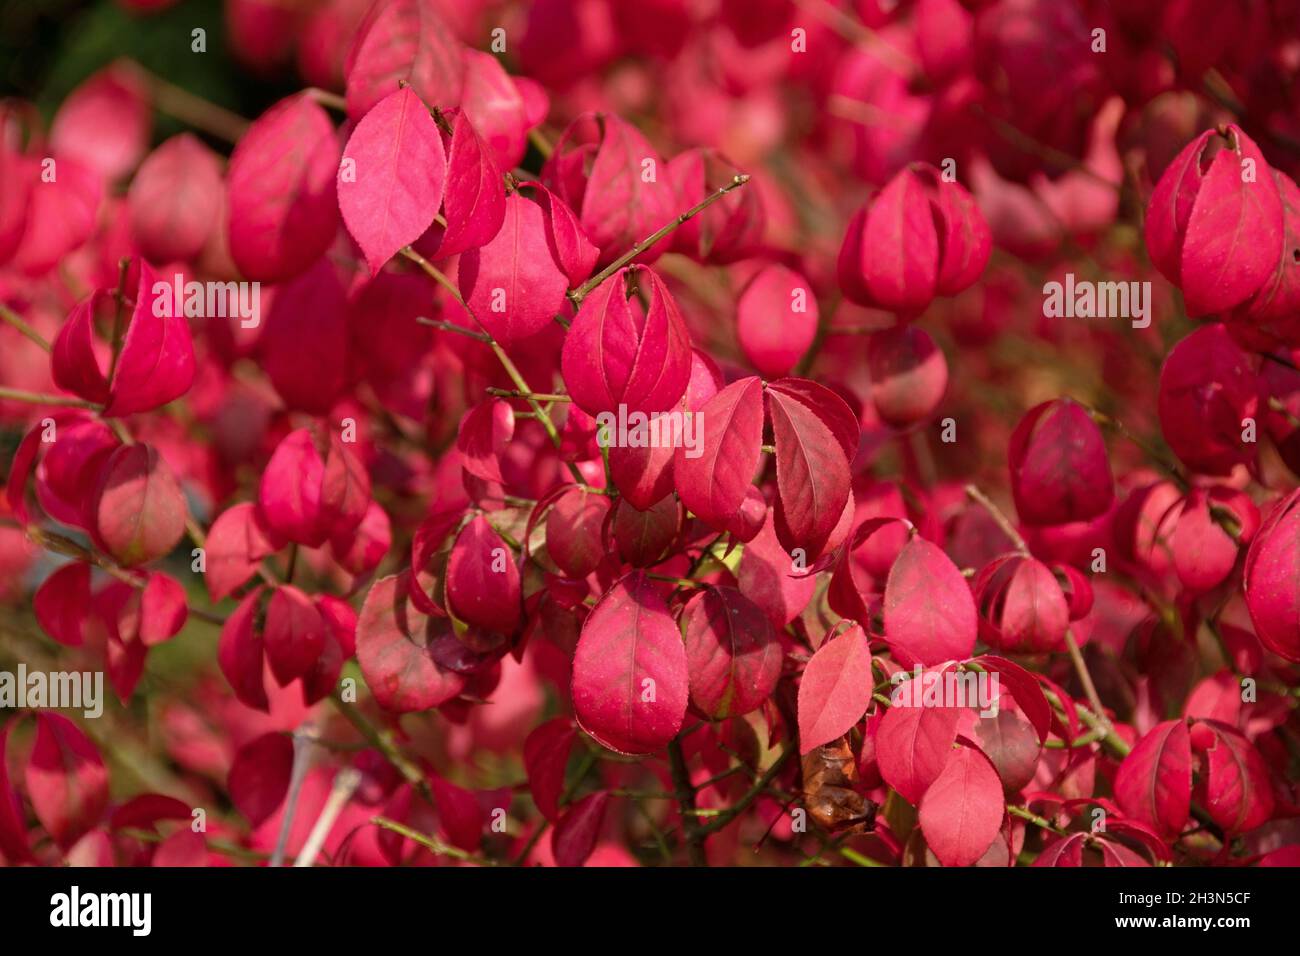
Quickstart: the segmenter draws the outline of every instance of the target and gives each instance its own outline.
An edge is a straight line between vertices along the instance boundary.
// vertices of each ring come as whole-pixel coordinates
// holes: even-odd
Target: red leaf
[[[851,221],[839,257],[839,279],[846,296],[860,304],[902,313],[917,314],[933,299],[936,289],[940,251],[933,212],[922,182],[910,169],[903,169]]]
[[[1145,228],[1155,265],[1183,289],[1189,315],[1198,316],[1226,310],[1247,300],[1262,287],[1275,266],[1284,235],[1281,198],[1271,169],[1255,143],[1234,125],[1227,126],[1224,146],[1205,165],[1203,154],[1214,134],[1202,134],[1175,159],[1153,191],[1150,208],[1152,218]],[[1177,272],[1169,268],[1173,255],[1163,251],[1171,243],[1178,258]],[[1249,181],[1243,173],[1247,159],[1254,165],[1254,175]],[[1167,209],[1177,220],[1171,223],[1162,212]],[[1186,207],[1191,189],[1195,198]]]
[[[538,809],[546,819],[555,822],[560,816],[559,804],[565,788],[565,773],[568,760],[578,733],[567,718],[555,718],[536,727],[528,736],[524,743],[523,758],[530,791]]]
[[[126,829],[154,829],[157,822],[164,820],[181,820],[190,821],[192,817],[191,807],[186,803],[176,798],[154,793],[144,793],[132,798],[114,810],[110,818],[110,827],[115,830]]]
[[[684,447],[678,447],[674,453],[673,480],[682,501],[695,515],[715,530],[726,530],[745,498],[758,466],[761,453],[763,424],[762,383],[757,377],[749,377],[733,383],[720,391],[696,413],[702,420],[701,455],[689,458]]]
[[[99,358],[94,330],[94,321],[98,310],[110,308],[111,294],[97,289],[91,296],[76,305],[61,329],[53,345],[51,357],[51,368],[54,381],[58,387],[93,402],[101,403],[107,401],[109,393],[108,379]]]
[[[186,828],[177,831],[162,841],[154,852],[151,865],[157,867],[200,867],[208,865],[208,854],[206,841],[203,835]]]
[[[370,500],[370,478],[355,454],[334,434],[330,435],[323,454],[311,429],[301,428],[290,433],[281,440],[264,471],[259,489],[259,507],[269,529],[286,539],[317,548],[332,536],[355,528],[364,519]]]
[[[787,390],[779,382],[769,385],[766,391],[768,410],[774,435],[778,493],[775,509],[775,528],[783,546],[792,552],[800,548],[809,564],[821,555],[843,512],[849,496],[849,463],[827,420],[818,410]]]
[[[708,587],[694,596],[686,605],[681,616],[689,673],[691,702],[712,719],[723,719],[748,713],[759,708],[775,689],[780,677],[783,653],[771,625],[759,607],[735,589]]]
[[[1257,748],[1240,731],[1217,721],[1205,720],[1197,723],[1193,732],[1193,743],[1204,730],[1205,744],[1197,746],[1205,752],[1205,776],[1199,791],[1203,794],[1204,806],[1214,821],[1222,827],[1226,834],[1233,835],[1254,829],[1270,819],[1274,809],[1274,799],[1269,769]]]
[[[442,17],[437,0],[384,0],[373,5],[357,29],[345,63],[347,113],[354,120],[361,120],[378,103],[405,82],[428,104],[446,109],[459,105],[464,78],[463,48],[454,31]]]
[[[666,745],[680,730],[687,706],[689,682],[687,660],[681,637],[664,602],[644,572],[635,571],[621,579],[600,599],[583,626],[573,661],[572,693],[576,716],[583,729],[608,749],[630,754],[653,753]]]
[[[30,521],[30,513],[27,507],[25,494],[27,481],[30,476],[43,445],[42,437],[46,430],[44,425],[38,421],[24,436],[13,456],[6,482],[6,500],[10,509],[20,524],[26,526]]]
[[[796,572],[794,561],[778,541],[774,528],[774,517],[769,509],[760,532],[745,545],[737,574],[739,591],[764,610],[773,627],[783,629],[805,610],[817,588],[817,577],[803,572]]]
[[[1011,653],[1042,653],[1062,650],[1069,621],[1069,610],[1064,593],[1056,577],[1046,565],[1032,558],[1017,554],[998,557],[978,574],[973,585],[980,613],[980,636],[995,649]]]
[[[1201,326],[1173,347],[1161,368],[1157,404],[1161,431],[1172,450],[1190,469],[1208,474],[1228,475],[1236,464],[1250,462],[1257,456],[1257,445],[1242,441],[1243,420],[1257,417],[1261,384],[1256,372],[1258,361],[1238,346],[1222,323],[1213,323]]]
[[[84,642],[83,630],[91,597],[89,564],[78,561],[63,566],[46,578],[33,597],[33,610],[40,626],[51,638],[66,646],[79,646]]]
[[[1000,680],[1006,683],[1012,695],[1034,729],[1040,742],[1045,741],[1050,731],[1053,714],[1049,703],[1036,676],[1014,662],[992,655],[984,655],[971,661],[997,674]]]
[[[349,383],[348,301],[346,291],[335,267],[328,257],[323,257],[301,274],[277,287],[254,353],[287,408],[319,415],[326,415]]]
[[[219,516],[210,529],[205,544],[205,580],[211,600],[215,603],[227,597],[255,573],[262,559],[283,547],[285,543],[264,523],[256,506],[251,503],[241,503],[230,507]]]
[[[307,707],[325,698],[336,690],[344,662],[355,655],[357,612],[342,599],[327,595],[316,597],[316,607],[321,616],[325,630],[325,640],[323,650],[313,665],[302,677],[303,700]]]
[[[1088,520],[1105,513],[1114,499],[1113,482],[1105,444],[1100,431],[1085,409],[1071,399],[1066,398],[1040,404],[1027,413],[1013,432],[1009,454],[1012,489],[1019,517],[1028,524],[1049,525]]]
[[[919,805],[919,821],[928,846],[944,866],[970,866],[981,858],[997,837],[1005,814],[1001,781],[987,757],[975,748],[963,746],[953,753],[942,772],[926,791]]]
[[[289,786],[293,761],[293,743],[288,734],[273,732],[264,734],[243,745],[235,755],[228,775],[227,786],[232,804],[256,828],[271,817],[284,800]]]
[[[429,783],[439,815],[440,828],[450,842],[461,849],[471,852],[476,851],[480,845],[484,826],[484,813],[474,793],[434,775],[430,775]]]
[[[491,631],[508,634],[514,631],[519,623],[522,609],[519,571],[513,553],[482,515],[471,520],[460,532],[449,556],[446,575],[446,591],[448,604],[457,617],[472,625]]]
[[[637,128],[612,113],[586,113],[574,120],[561,136],[543,170],[543,181],[579,215],[583,231],[600,250],[601,262],[610,262],[634,243],[670,221],[680,211],[675,208],[677,199],[664,161]],[[638,256],[642,263],[652,262],[667,249],[662,242]],[[653,178],[644,175],[647,168],[657,171]]]
[[[20,794],[10,780],[8,769],[8,741],[10,732],[17,726],[17,721],[10,721],[0,729],[0,850],[10,865],[35,862],[29,846],[25,816]]]
[[[542,210],[547,229],[548,244],[557,264],[572,286],[577,286],[590,277],[600,252],[588,239],[572,209],[557,196],[540,183],[529,183],[528,187],[536,192],[536,200]],[[488,57],[492,62],[496,63],[494,58]]]
[[[233,151],[228,171],[230,253],[241,274],[249,280],[278,281],[296,276],[317,261],[334,240],[340,219],[336,183],[339,166],[339,145],[327,112],[305,91],[279,101],[252,123]]]
[[[376,569],[388,552],[392,543],[391,523],[386,512],[377,502],[371,501],[361,523],[354,529],[335,532],[331,538],[330,548],[339,564],[350,573],[359,577],[368,575]]]
[[[139,621],[136,637],[147,647],[162,643],[179,633],[184,626],[188,617],[188,609],[184,589],[175,579],[164,573],[158,572],[149,575],[148,583],[138,592],[139,610]]]
[[[1266,517],[1248,551],[1243,574],[1243,589],[1251,620],[1261,643],[1271,651],[1293,662],[1300,662],[1300,590],[1295,583],[1300,577],[1300,499],[1300,490],[1296,490],[1275,504]]]
[[[57,714],[41,712],[36,715],[37,728],[35,741],[25,771],[27,792],[36,815],[42,825],[60,847],[66,850],[85,834],[99,824],[108,801],[108,774],[97,748],[70,720]]]
[[[218,665],[240,702],[253,709],[269,712],[269,705],[264,684],[264,648],[262,636],[258,631],[256,620],[262,588],[258,587],[248,594],[226,620],[222,627],[217,652]]]
[[[639,510],[626,498],[619,499],[614,506],[610,528],[620,559],[636,567],[651,567],[659,562],[680,533],[683,513],[677,498],[670,493],[646,510]]]
[[[610,509],[610,498],[602,494],[590,492],[578,486],[572,486],[557,497],[547,517],[546,526],[547,551],[560,569],[570,577],[580,579],[592,573],[609,553],[605,543],[605,527]]]
[[[183,133],[167,140],[155,149],[140,167],[132,181],[127,200],[132,235],[142,255],[151,262],[162,264],[192,259],[200,253],[220,220],[222,204],[225,200],[221,166],[215,154],[191,133]]]
[[[759,373],[766,378],[777,378],[790,373],[813,342],[818,324],[818,307],[809,283],[803,276],[779,264],[772,264],[759,271],[740,293],[736,306],[738,339],[745,356]]]
[[[886,639],[898,662],[907,668],[919,663],[926,666],[969,657],[977,636],[977,619],[975,605],[967,582],[946,554],[934,544],[918,536],[903,547],[890,572],[885,586],[883,615]]]
[[[438,245],[437,254],[439,258],[445,258],[485,244],[493,239],[501,228],[505,216],[506,200],[502,174],[489,150],[463,111],[456,115],[449,149],[445,198],[446,229]]]
[[[411,88],[403,88],[383,98],[358,122],[344,150],[345,164],[340,166],[338,185],[339,208],[349,232],[363,251],[373,276],[401,248],[418,239],[430,226],[442,203],[446,174],[446,159],[437,125],[420,98]],[[355,162],[355,179],[346,176],[346,159]]]
[[[599,791],[585,797],[568,807],[556,824],[552,836],[552,851],[557,865],[563,867],[578,867],[583,865],[594,850],[602,828],[610,796],[607,791]]]
[[[1117,771],[1114,782],[1115,797],[1124,813],[1170,837],[1181,832],[1189,817],[1192,782],[1191,747],[1187,725],[1181,721],[1166,721],[1159,724],[1139,740]]]
[[[104,197],[104,183],[98,172],[89,165],[70,157],[51,157],[50,162],[57,162],[57,178],[49,182],[35,182],[31,188],[24,234],[10,264],[16,270],[31,276],[40,276],[55,267],[64,256],[82,247],[94,234],[101,203]],[[41,176],[45,167],[32,162],[19,164],[20,174],[36,179]]]
[[[929,787],[947,765],[952,755],[961,709],[956,707],[912,706],[891,706],[885,712],[876,733],[875,752],[881,775],[886,783],[912,804],[917,805]],[[908,699],[907,683],[918,678],[910,677],[894,689],[893,700]]]
[[[768,390],[777,390],[784,399],[794,400],[808,407],[828,429],[843,452],[846,460],[851,463],[856,456],[860,444],[861,428],[858,417],[840,395],[831,389],[808,379],[788,377],[769,383]]]
[[[525,198],[516,191],[506,197],[503,224],[491,241],[466,251],[459,260],[458,287],[471,313],[498,342],[507,346],[536,334],[552,324],[552,317],[564,308],[568,280],[549,245],[548,221],[539,205]]]
[[[263,631],[263,641],[268,662],[277,680],[283,687],[296,678],[305,675],[314,665],[324,649],[326,639],[325,624],[318,610],[307,595],[291,585],[276,588],[267,606]]]
[[[549,112],[549,100],[538,84],[527,78],[508,74],[497,57],[486,51],[464,48],[465,73],[461,107],[490,148],[498,168],[508,170],[518,167],[526,152],[528,130],[542,122]]]
[[[119,417],[160,407],[184,395],[192,387],[195,371],[195,360],[191,335],[184,313],[183,302],[176,296],[174,282],[157,279],[147,263],[141,262],[135,305],[111,382],[108,403],[103,412],[105,416]]]
[[[1043,848],[1033,863],[1033,867],[1079,867],[1083,865],[1082,856],[1087,834],[1075,833],[1057,839]]]
[[[95,505],[97,535],[104,548],[121,566],[132,567],[150,562],[169,553],[184,535],[187,512],[184,498],[170,469],[155,449],[143,444],[134,444],[116,449],[104,464]]]
[[[805,754],[817,747],[846,734],[864,715],[871,701],[873,682],[870,651],[867,638],[861,627],[855,623],[837,636],[819,647],[805,668],[798,690],[798,714],[800,753]]]
[[[675,448],[661,445],[638,448],[615,445],[607,448],[610,474],[614,485],[622,496],[635,508],[646,510],[674,491],[674,470]]]
[[[897,428],[907,428],[928,418],[942,402],[948,382],[948,365],[944,355],[927,332],[915,325],[904,325],[872,334],[868,340],[867,365],[870,376],[872,401],[880,417],[885,423]]]
[[[53,118],[50,129],[50,144],[55,154],[72,156],[91,165],[103,176],[110,179],[120,179],[132,170],[147,151],[152,124],[152,113],[149,91],[138,69],[128,61],[118,60],[91,75],[68,95]]]
[[[626,406],[628,412],[659,412],[671,410],[683,395],[691,375],[690,337],[675,301],[658,275],[643,266],[628,266],[607,279],[584,299],[567,335],[562,356],[562,372],[571,397],[581,409],[598,418]],[[643,307],[636,293],[637,287],[648,303]]]
[[[411,605],[408,598],[409,574],[404,572],[399,575],[382,578],[373,585],[362,608],[356,626],[356,654],[363,677],[380,706],[399,713],[426,710],[446,702],[457,696],[466,682],[463,676],[439,667],[429,652],[430,635],[427,618]]]

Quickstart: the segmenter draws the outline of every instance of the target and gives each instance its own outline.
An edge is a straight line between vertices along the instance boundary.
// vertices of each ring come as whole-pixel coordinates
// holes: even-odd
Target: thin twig
[[[1106,715],[1094,683],[1078,644],[1073,635],[1071,630],[1067,628],[1065,635],[1065,640],[1073,666],[1083,687],[1090,706],[1108,733],[1111,729],[1110,722]]]
[[[765,791],[779,773],[786,762],[794,753],[794,746],[788,743],[772,765],[735,804],[725,809],[720,815],[698,831],[701,837],[707,837],[725,828]]]
[[[72,397],[31,392],[23,390],[0,386],[0,399],[22,402],[32,404],[80,408],[98,411],[103,407],[99,404]]]
[[[480,327],[485,337],[484,341],[492,351],[515,386],[522,394],[531,395],[532,390],[510,357],[468,306],[456,285],[443,273],[408,245],[400,250],[401,254],[418,266],[452,295],[455,300]],[[563,442],[552,419],[537,401],[528,398],[528,403],[557,449]],[[585,486],[585,482],[575,463],[565,462],[576,483]]]
[[[297,858],[293,863],[293,867],[308,867],[312,866],[339,815],[352,797],[362,780],[361,772],[352,767],[345,767],[336,774],[329,796]]]
[[[541,402],[569,403],[573,400],[567,394],[557,393],[524,393],[516,389],[507,389],[495,387],[488,387],[487,392],[493,396],[526,399],[531,398]]]
[[[1003,512],[974,484],[967,484],[964,489],[966,496],[981,505],[1003,532],[1012,542],[1018,552],[1026,556],[1030,556],[1030,551],[1025,541]]]
[[[667,745],[671,774],[675,790],[675,795],[682,820],[682,828],[689,864],[694,867],[707,866],[707,859],[704,849],[704,839],[697,819],[696,792],[691,782],[679,736]]]
[[[48,353],[51,351],[51,344],[34,328],[12,309],[0,302],[0,318],[12,326]]]
[[[436,837],[422,833],[396,821],[380,816],[371,817],[372,824],[396,833],[424,847],[437,855],[441,855],[467,862],[472,862],[482,866],[496,866],[496,862],[467,852],[457,847],[445,843]]]
[[[575,306],[580,305],[584,298],[610,276],[622,268],[638,255],[651,248],[658,242],[731,191],[744,185],[751,179],[748,174],[735,174],[731,182],[712,193],[703,200],[646,238],[635,243],[630,249],[599,272],[568,293],[569,298]]]
[[[248,120],[226,109],[174,85],[133,62],[134,66],[150,87],[154,104],[159,111],[213,136],[231,143],[237,143],[251,124]]]
[[[293,758],[290,781],[277,840],[269,865],[273,867],[281,867],[283,863],[301,790],[314,756],[314,728],[306,724],[297,729],[293,735]]]

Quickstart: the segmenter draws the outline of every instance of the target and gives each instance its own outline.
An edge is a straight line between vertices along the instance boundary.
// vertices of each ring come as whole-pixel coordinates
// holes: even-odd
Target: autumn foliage
[[[0,861],[12,865],[671,865],[1104,866],[1300,864],[1300,64],[1300,13],[1284,0],[1112,4],[1082,0],[534,0],[225,0],[224,67],[294,91],[242,117],[121,58],[86,76],[48,117],[17,96],[0,102],[0,810]],[[103,673],[103,711],[12,695],[22,674]],[[120,0],[132,17],[168,16],[168,3]]]

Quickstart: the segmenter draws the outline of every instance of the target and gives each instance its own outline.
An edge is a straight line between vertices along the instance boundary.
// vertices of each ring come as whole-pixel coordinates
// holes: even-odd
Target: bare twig
[[[635,243],[630,249],[599,272],[568,293],[569,298],[575,306],[580,305],[584,298],[610,276],[626,265],[638,255],[644,252],[692,218],[733,190],[746,184],[751,177],[746,174],[735,174],[731,182],[715,191],[691,208],[646,238]]]

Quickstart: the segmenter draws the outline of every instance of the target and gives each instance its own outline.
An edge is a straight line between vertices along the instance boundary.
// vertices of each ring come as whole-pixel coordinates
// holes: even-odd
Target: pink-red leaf
[[[610,797],[608,791],[599,791],[583,798],[567,808],[556,824],[552,836],[552,850],[556,864],[563,867],[575,867],[582,866],[594,850],[602,828]]]
[[[245,279],[276,282],[299,274],[318,259],[333,242],[340,222],[336,183],[339,166],[339,144],[327,113],[309,94],[304,92],[281,100],[254,121],[235,148],[227,174],[229,201],[229,244],[231,256]]]
[[[59,846],[66,850],[86,833],[99,824],[108,801],[108,772],[96,747],[78,727],[65,717],[48,711],[36,714],[36,738],[25,769],[27,791],[37,818]]]
[[[572,691],[575,713],[583,729],[608,749],[630,754],[648,754],[663,748],[681,728],[688,700],[689,676],[686,653],[681,638],[664,602],[645,572],[636,571],[619,580],[599,601],[584,624],[573,661]]]
[[[195,360],[192,340],[182,304],[172,281],[159,281],[147,263],[141,262],[134,309],[110,385],[110,393],[104,415],[118,417],[161,407],[188,392],[194,380]]]
[[[778,538],[788,550],[802,549],[809,563],[820,556],[840,519],[849,495],[849,463],[842,445],[823,414],[804,399],[803,394],[789,391],[778,381],[766,389],[768,412],[774,434],[778,493],[775,513]]]
[[[293,742],[288,734],[271,732],[255,738],[242,746],[235,755],[228,775],[227,786],[232,804],[256,828],[271,817],[284,800],[289,786],[293,761]]]
[[[837,636],[821,645],[805,667],[798,691],[798,714],[800,753],[805,754],[819,746],[844,735],[862,718],[871,700],[873,682],[870,651],[866,635],[859,625],[853,624]]]
[[[571,721],[565,718],[554,718],[535,728],[524,742],[523,758],[530,791],[538,809],[546,819],[555,822],[560,816],[559,804],[565,788],[565,772],[570,753],[577,738],[577,732]]]
[[[715,720],[742,715],[757,709],[772,694],[781,675],[782,651],[771,624],[759,607],[735,589],[709,587],[694,596],[684,608],[681,616],[690,680],[690,698],[695,707]]]
[[[465,683],[464,676],[444,669],[435,662],[429,651],[432,636],[428,618],[409,603],[409,573],[376,580],[366,599],[357,622],[356,635],[357,660],[367,684],[380,706],[399,713],[423,710],[442,704],[459,694]]]
[[[997,837],[1005,814],[1002,785],[993,766],[985,755],[973,747],[963,746],[953,753],[945,768],[926,791],[919,805],[919,821],[928,846],[944,866],[970,866],[978,861]]]
[[[96,500],[96,533],[105,550],[122,566],[133,567],[159,558],[170,552],[184,535],[187,510],[184,498],[173,474],[156,450],[143,443],[119,447],[104,464]]]
[[[1139,740],[1117,770],[1114,785],[1116,800],[1126,814],[1170,837],[1181,832],[1189,817],[1192,782],[1191,745],[1187,725],[1182,721],[1166,721],[1159,724]]]
[[[673,481],[682,501],[697,517],[716,530],[726,530],[744,500],[758,466],[762,445],[763,418],[762,383],[756,376],[733,383],[720,391],[696,413],[702,420],[700,454],[692,458],[684,447],[676,448],[673,466]]]
[[[437,125],[420,98],[411,88],[403,88],[383,98],[358,122],[344,150],[345,163],[340,166],[338,184],[339,206],[346,226],[365,256],[373,275],[404,246],[418,239],[430,226],[441,205],[446,177],[446,158]],[[345,175],[348,159],[355,163],[355,177]]]
[[[964,577],[943,551],[931,542],[916,536],[903,548],[890,571],[885,587],[883,615],[886,639],[898,662],[909,668],[918,663],[928,666],[951,660],[968,658],[977,637],[977,615],[970,589]]]

